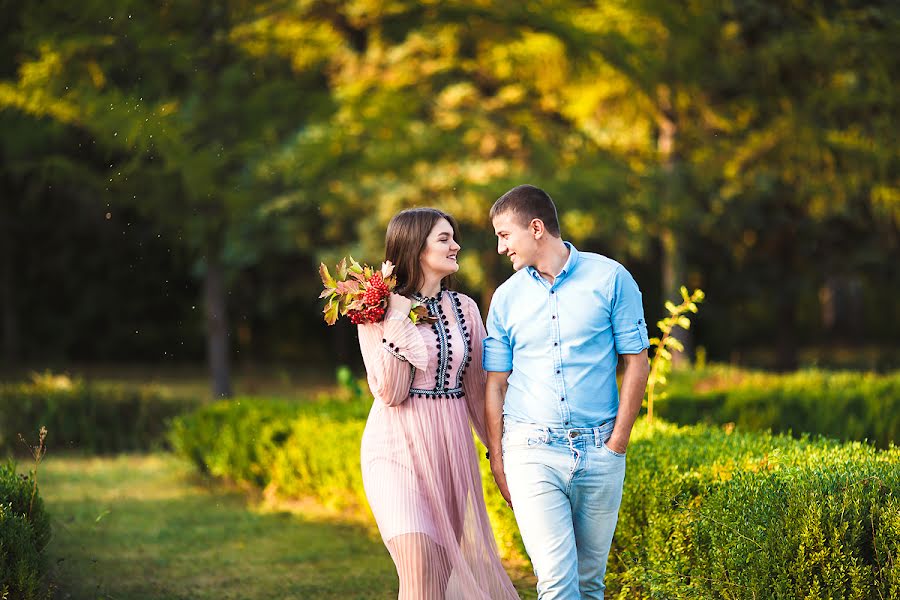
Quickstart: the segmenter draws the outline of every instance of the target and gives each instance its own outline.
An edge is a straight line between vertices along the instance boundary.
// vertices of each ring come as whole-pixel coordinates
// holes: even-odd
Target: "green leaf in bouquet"
[[[347,261],[346,257],[341,259],[337,266],[337,271],[336,276],[338,280],[346,280],[348,275],[348,268]]]
[[[338,317],[339,309],[339,303],[335,302],[334,298],[330,298],[323,311],[324,315],[325,322],[329,325],[334,325]]]
[[[433,317],[429,315],[427,308],[424,304],[414,303],[411,308],[410,313],[410,319],[415,324],[421,321],[429,323],[433,323],[437,321],[436,317]]]
[[[327,288],[335,288],[335,281],[330,274],[327,267],[324,263],[320,263],[319,272],[322,279],[323,285]]]
[[[350,261],[349,272],[359,274],[363,273],[363,269],[362,265],[350,256]]]
[[[349,309],[351,304],[355,299],[355,297],[350,295],[347,295],[340,297],[339,306],[339,315],[346,315]]]

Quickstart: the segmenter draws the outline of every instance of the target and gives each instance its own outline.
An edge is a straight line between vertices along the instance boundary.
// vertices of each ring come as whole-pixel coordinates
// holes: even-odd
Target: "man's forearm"
[[[649,368],[646,351],[636,355],[628,356],[620,390],[619,407],[615,427],[610,441],[622,448],[626,447],[634,424],[640,411],[649,373]]]
[[[506,390],[508,386],[504,383],[492,381],[490,375],[486,386],[485,409],[485,417],[488,439],[488,451],[493,455],[499,456],[501,452],[501,443],[503,428],[503,406],[505,398]]]

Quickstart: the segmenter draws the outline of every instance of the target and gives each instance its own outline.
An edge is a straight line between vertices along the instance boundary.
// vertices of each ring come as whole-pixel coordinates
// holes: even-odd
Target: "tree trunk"
[[[3,364],[8,367],[14,365],[18,360],[18,322],[15,304],[14,273],[13,275],[14,259],[12,253],[15,245],[12,240],[13,230],[12,232],[13,222],[8,213],[8,203],[4,203],[4,207],[0,211],[0,306],[2,306],[3,354]]]
[[[796,369],[798,365],[796,337],[795,330],[795,319],[793,298],[791,293],[784,289],[778,296],[776,309],[777,331],[775,343],[775,369],[779,371],[791,371]]]
[[[663,180],[660,234],[662,291],[665,300],[670,300],[677,304],[681,303],[680,287],[685,284],[685,270],[683,253],[674,225],[680,210],[682,190],[680,158],[677,151],[678,122],[674,106],[673,91],[667,86],[661,86],[658,93],[659,115],[657,122],[659,130],[657,142],[661,165],[664,176]],[[684,353],[674,352],[672,358],[673,368],[687,366],[693,353],[693,337],[690,331],[675,327],[671,335],[680,341],[684,346]]]
[[[798,352],[795,317],[796,315],[795,306],[798,293],[796,283],[790,277],[783,281],[773,281],[772,286],[777,292],[775,299],[775,314],[777,331],[775,337],[775,369],[779,371],[790,371],[796,369],[798,365]],[[787,273],[797,272],[798,261],[796,259],[797,248],[795,242],[797,234],[796,228],[791,225],[787,225],[778,232],[777,241],[777,255],[781,264]],[[785,209],[784,214],[791,215],[790,211]],[[788,223],[794,223],[793,218]]]
[[[224,278],[224,268],[221,261],[221,243],[210,243],[207,256],[207,267],[204,286],[207,328],[207,355],[211,378],[212,389],[214,398],[227,398],[232,396],[230,381],[229,360],[228,326],[226,311],[226,296]]]

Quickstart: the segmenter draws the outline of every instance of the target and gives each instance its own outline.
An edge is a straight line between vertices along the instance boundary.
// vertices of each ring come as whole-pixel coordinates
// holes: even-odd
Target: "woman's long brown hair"
[[[455,241],[460,242],[457,222],[452,216],[433,208],[413,208],[401,211],[394,216],[388,225],[385,238],[385,259],[395,265],[394,273],[397,279],[396,293],[405,296],[413,294],[424,281],[424,274],[419,260],[426,245],[428,235],[440,219],[446,219],[451,225]],[[448,289],[454,283],[451,275],[441,281]]]

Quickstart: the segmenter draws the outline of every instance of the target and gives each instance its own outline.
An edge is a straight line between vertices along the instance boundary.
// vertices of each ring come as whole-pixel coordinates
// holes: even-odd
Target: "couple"
[[[538,188],[522,184],[499,198],[489,212],[498,240],[498,253],[508,255],[516,272],[494,294],[485,330],[476,302],[444,285],[458,269],[459,238],[453,217],[431,208],[405,210],[394,216],[387,228],[385,258],[396,266],[397,286],[381,323],[359,325],[359,340],[371,390],[375,398],[362,439],[361,457],[365,492],[400,579],[400,600],[493,600],[519,597],[500,563],[486,510],[470,424],[487,447],[495,482],[514,513],[527,551],[536,571],[540,599],[603,598],[605,569],[622,494],[627,443],[640,407],[648,373],[648,339],[639,290],[632,276],[617,262],[597,254],[581,252],[561,239],[556,209],[550,197]],[[411,297],[426,306],[434,322],[410,322]],[[624,355],[625,370],[620,393],[616,380],[617,356]]]

